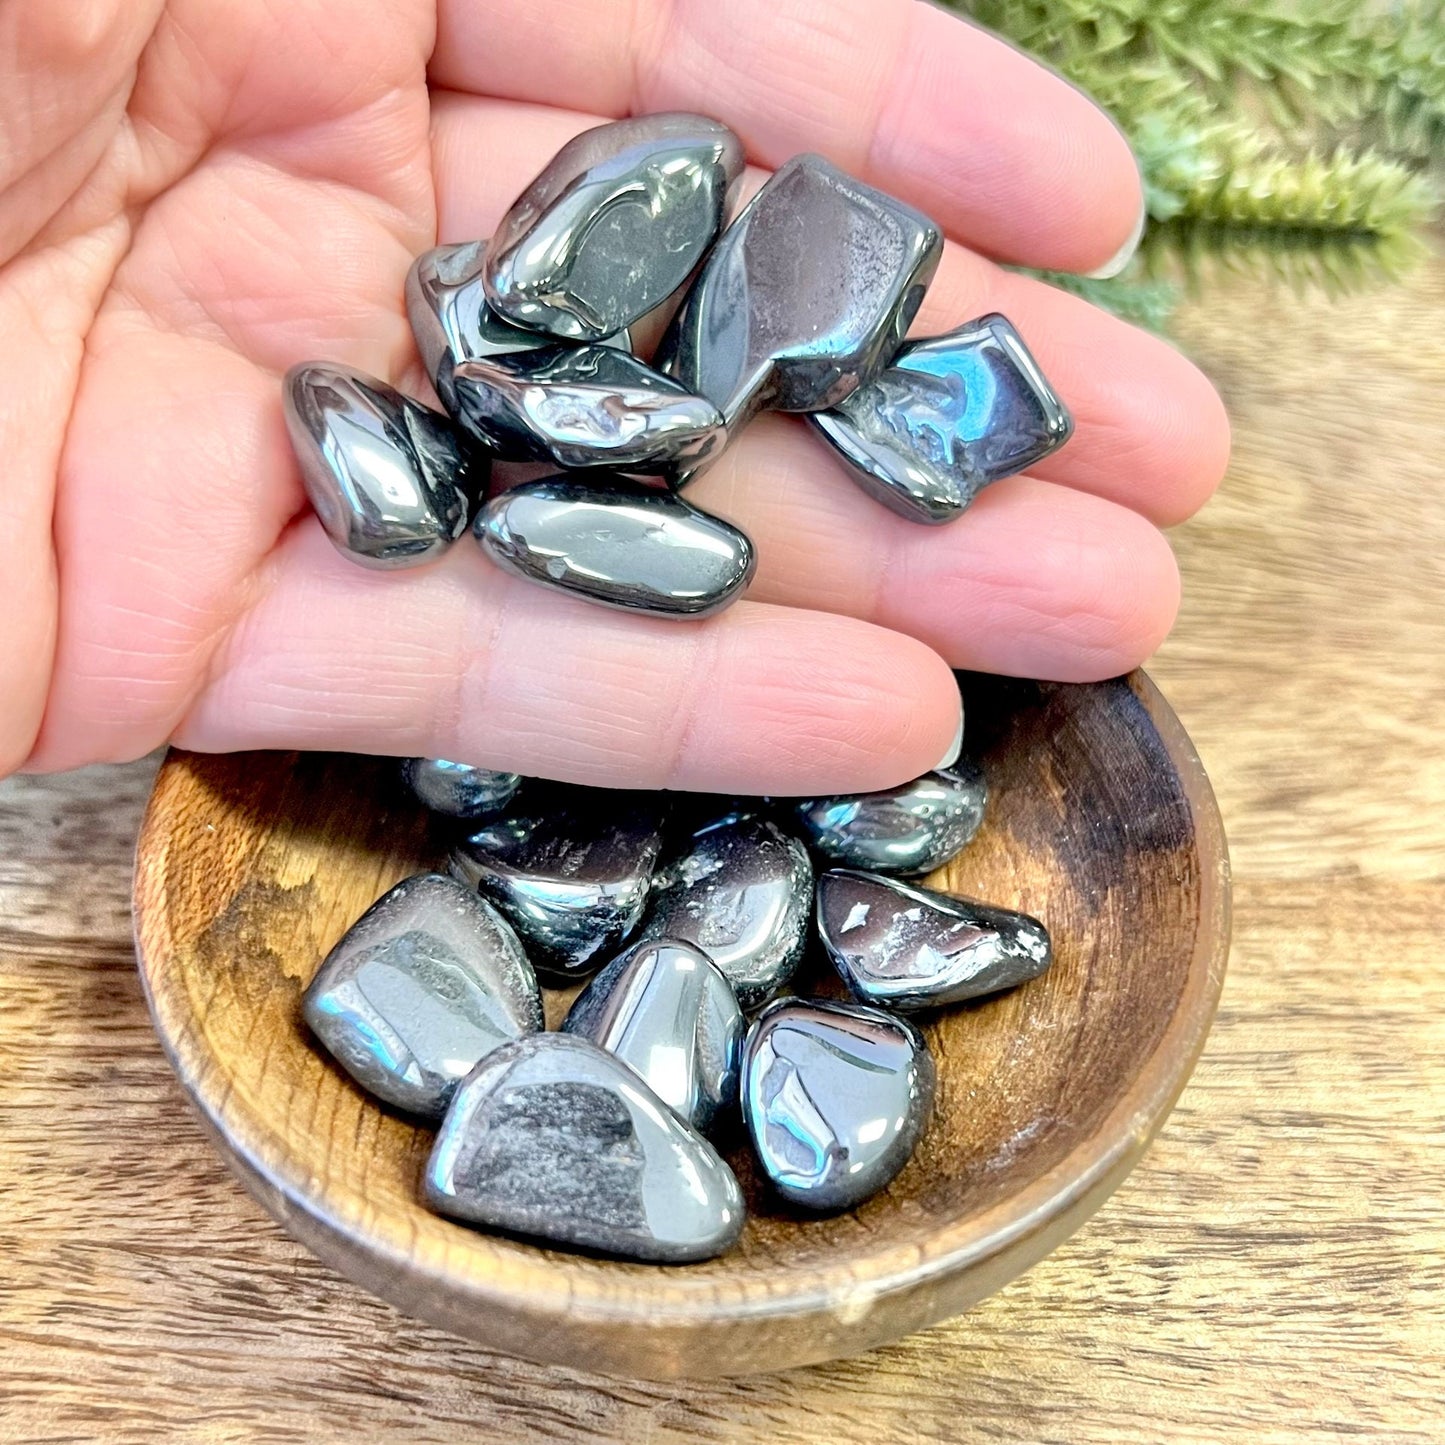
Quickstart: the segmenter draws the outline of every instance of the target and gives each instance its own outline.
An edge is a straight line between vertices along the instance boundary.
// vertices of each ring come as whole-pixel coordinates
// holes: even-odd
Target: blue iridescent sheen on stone
[[[1072,420],[1012,325],[1004,317],[992,314],[944,336],[906,344],[888,368],[833,409],[810,417],[810,422],[850,464],[855,480],[878,501],[911,520],[937,525],[960,516],[983,486],[1028,468],[1063,445],[1073,432]]]
[[[745,1046],[742,1101],[744,1117],[757,1155],[775,1188],[789,1201],[816,1210],[839,1210],[857,1205],[890,1182],[907,1162],[927,1120],[932,1104],[935,1070],[923,1038],[912,1025],[874,1008],[819,1000],[784,999],[768,1006],[756,1019]]]
[[[479,819],[501,812],[516,794],[521,782],[519,774],[491,770],[442,759],[411,758],[402,760],[403,779],[415,797],[432,811],[456,818]]]

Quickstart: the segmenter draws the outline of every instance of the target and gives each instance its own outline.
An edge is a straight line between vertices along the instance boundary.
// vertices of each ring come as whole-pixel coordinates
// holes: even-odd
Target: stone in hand
[[[444,406],[450,414],[456,411],[452,377],[456,366],[469,361],[555,346],[556,338],[510,324],[494,312],[486,301],[481,273],[487,241],[438,246],[417,257],[409,271],[405,291],[408,316],[422,362]],[[630,351],[632,339],[625,329],[601,343]]]
[[[813,871],[804,845],[766,818],[742,812],[709,822],[691,834],[679,856],[668,859],[656,874],[641,937],[686,941],[703,950],[727,978],[743,1008],[759,1005],[792,977],[803,955],[812,908]]]
[[[452,412],[461,428],[505,459],[551,461],[570,468],[606,466],[637,472],[667,472],[699,462],[723,443],[722,419],[713,405],[624,351],[601,345],[554,347],[468,361],[457,366],[452,377]]]
[[[302,1009],[310,1028],[344,1068],[368,1091],[407,1112],[439,1120],[458,1083],[494,1048],[544,1027],[537,979],[514,932],[493,907],[451,878],[425,873],[402,881],[375,903],[332,949],[304,994]]]
[[[742,1195],[732,1171],[705,1139],[672,1112],[630,1067],[584,1038],[544,1032],[495,1051],[458,1089],[423,1176],[426,1201],[437,1211],[470,1223],[642,1260],[679,1263],[709,1258],[728,1249],[737,1239],[745,1216]]]
[[[920,874],[930,872],[956,855],[975,835],[983,819],[987,794],[984,776],[975,764],[963,760],[952,767],[940,769],[897,787],[876,793],[800,800],[796,806],[798,819],[811,845],[833,864],[885,873]]]
[[[521,935],[539,969],[571,981],[592,973],[630,937],[641,918],[662,838],[660,809],[651,804],[602,790],[538,790],[525,796],[522,809],[475,832],[452,853],[451,872],[497,905]]]
[[[513,204],[487,246],[484,269],[487,298],[497,313],[514,323],[570,340],[596,341],[619,331],[660,306],[688,279],[726,219],[731,189],[742,173],[743,153],[737,137],[722,124],[698,115],[670,112],[620,121],[587,130],[569,142]]]
[[[946,335],[904,345],[887,369],[831,410],[810,417],[811,424],[850,462],[853,476],[865,490],[898,514],[923,523],[943,523],[960,516],[983,486],[1025,469],[1064,445],[1072,433],[1073,419],[1050,386],[1013,326],[1001,315],[990,315]]]
[[[1021,912],[988,906],[860,871],[835,869],[820,876],[817,893],[817,924],[821,941],[848,989],[863,1002],[902,1011],[925,1009],[994,993],[1041,975],[1053,961],[1050,938],[1042,922]]]
[[[688,389],[715,403],[730,431],[762,408],[808,412],[836,405],[886,365],[901,342],[937,266],[943,244],[939,228],[920,212],[850,177],[816,155],[800,155],[783,165],[720,238],[663,340],[658,363]]]
[[[562,475],[520,485],[497,495],[479,512],[473,531],[491,560],[518,576],[614,607],[668,617],[698,618],[721,611],[742,593],[753,575],[757,558],[752,543],[739,529],[694,507],[673,494],[610,473],[582,479]]]
[[[446,418],[419,405],[385,383],[354,370],[319,362],[292,367],[282,384],[287,425],[310,500],[330,539],[345,556],[370,567],[391,568],[419,565],[440,555],[467,527],[467,494],[485,485],[486,462],[470,454]]]
[[[906,1021],[854,1004],[788,999],[769,1005],[754,1022],[744,1050],[742,1110],[757,1155],[772,1183],[785,1198],[809,1208],[832,1211],[855,1206],[888,1184],[907,1163],[928,1116],[933,1098],[934,1066],[921,1035]]]
[[[491,770],[441,759],[412,758],[403,760],[402,769],[403,779],[415,797],[430,810],[453,817],[471,819],[489,816],[503,810],[516,794],[521,781],[519,774]]]
[[[628,1064],[673,1111],[699,1131],[707,1132],[721,1112],[737,1102],[739,1061],[746,1023],[729,984],[706,954],[687,943],[665,940],[637,942],[597,974],[574,1002],[561,1029],[588,1039]]]

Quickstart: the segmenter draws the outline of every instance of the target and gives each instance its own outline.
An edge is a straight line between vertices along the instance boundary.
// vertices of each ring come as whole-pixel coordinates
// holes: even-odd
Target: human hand
[[[948,751],[959,717],[951,666],[1083,681],[1138,664],[1166,634],[1177,606],[1177,571],[1158,527],[1191,515],[1219,481],[1229,444],[1221,405],[1200,373],[1168,347],[1064,294],[998,268],[997,260],[1087,271],[1128,244],[1141,209],[1138,176],[1123,139],[1089,101],[1012,49],[920,0],[325,0],[97,0],[80,6],[13,0],[0,16],[0,431],[4,443],[0,773],[135,757],[168,740],[196,749],[317,748],[432,756],[604,785],[785,793],[876,789],[929,769]],[[1078,422],[1074,440],[1030,474],[995,483],[955,525],[925,529],[891,515],[865,496],[795,418],[764,416],[688,492],[689,499],[740,524],[758,544],[760,568],[747,599],[708,622],[678,623],[608,612],[509,578],[464,541],[435,566],[397,574],[358,569],[334,552],[307,507],[282,421],[279,376],[304,358],[343,360],[426,395],[400,301],[410,257],[434,243],[487,235],[510,201],[567,138],[602,118],[667,109],[700,110],[732,125],[759,167],[809,148],[930,213],[952,237],[913,334],[937,333],[995,309],[1014,321]]]

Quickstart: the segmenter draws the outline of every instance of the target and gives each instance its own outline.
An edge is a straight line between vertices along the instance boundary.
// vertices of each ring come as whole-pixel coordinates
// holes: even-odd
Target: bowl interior
[[[417,1189],[432,1134],[366,1098],[310,1039],[299,1017],[300,994],[326,951],[381,892],[406,874],[444,861],[450,832],[400,793],[391,761],[325,754],[170,755],[158,780],[139,848],[137,906],[142,968],[160,1034],[178,1072],[238,1168],[274,1212],[327,1258],[404,1306],[487,1342],[539,1358],[575,1358],[579,1329],[610,1337],[585,1362],[639,1372],[780,1367],[862,1345],[939,1315],[1002,1281],[948,1289],[942,1283],[1067,1213],[1088,1189],[1113,1187],[1167,1112],[1201,1046],[1220,986],[1227,929],[1227,876],[1217,812],[1192,748],[1150,682],[1138,675],[1088,688],[964,678],[970,748],[985,764],[991,792],[986,822],[975,840],[932,884],[1039,915],[1052,930],[1057,960],[1048,974],[1008,994],[921,1019],[939,1071],[935,1113],[910,1164],[886,1191],[848,1214],[805,1218],[770,1195],[739,1136],[722,1141],[751,1211],[739,1248],[716,1261],[674,1269],[591,1258],[468,1230],[422,1208]],[[675,1334],[698,1322],[750,1327],[746,1346],[722,1331],[679,1346]],[[839,991],[827,970],[811,958],[795,991]],[[761,1326],[826,1319],[805,1341]],[[908,1295],[913,1306],[867,1321],[877,1302]],[[548,1024],[556,1024],[571,995],[548,995]]]

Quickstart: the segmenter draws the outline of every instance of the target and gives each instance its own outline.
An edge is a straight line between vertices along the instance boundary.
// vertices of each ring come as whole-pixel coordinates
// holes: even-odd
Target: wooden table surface
[[[501,1359],[402,1317],[321,1266],[245,1196],[202,1136],[152,1037],[134,969],[128,909],[131,850],[153,763],[0,786],[0,1440],[624,1440],[1156,1442],[1328,1438],[1440,1442],[1445,1425],[1445,535],[1445,264],[1406,289],[1333,304],[1232,284],[1186,317],[1181,335],[1224,390],[1236,423],[1236,461],[1218,502],[1177,536],[1187,588],[1182,623],[1152,669],[1198,743],[1222,803],[1236,867],[1236,939],[1221,1014],[1194,1080],[1144,1163],[1098,1216],[1059,1252],[966,1316],[860,1359],[785,1375],[697,1385],[626,1383]]]

